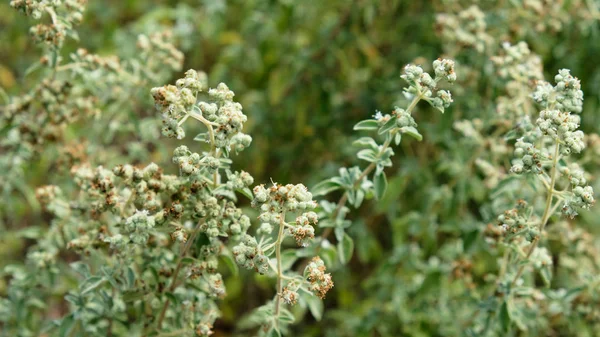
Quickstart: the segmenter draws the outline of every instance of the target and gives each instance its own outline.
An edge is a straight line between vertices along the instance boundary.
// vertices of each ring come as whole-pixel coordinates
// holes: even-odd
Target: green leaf
[[[179,304],[179,301],[177,297],[171,292],[165,292],[165,295],[170,301],[172,303],[175,305]]]
[[[283,251],[281,255],[281,263],[282,269],[283,271],[288,270],[290,269],[298,258],[297,254],[296,253],[296,249],[290,249]]]
[[[223,261],[228,268],[235,277],[239,274],[239,266],[235,262],[233,257],[229,252],[226,254],[221,254],[220,256]]]
[[[476,243],[479,236],[479,230],[475,229],[466,234],[465,238],[463,240],[463,250],[464,252],[468,252],[473,245],[475,243]]]
[[[327,180],[322,181],[316,185],[310,190],[313,196],[317,196],[329,194],[330,193],[341,188],[341,186],[339,183],[335,182],[331,179],[327,179]]]
[[[207,138],[207,133],[205,132],[201,133],[199,133],[199,134],[195,136],[193,140],[196,141],[202,142],[206,142]]]
[[[353,254],[354,247],[354,243],[352,238],[347,234],[345,232],[343,239],[338,244],[339,257],[342,264],[345,264],[349,262]]]
[[[288,310],[286,309],[282,309],[280,313],[279,320],[281,322],[286,324],[293,323],[295,319],[294,315]]]
[[[499,315],[500,324],[503,330],[503,331],[507,332],[510,328],[511,322],[511,314],[508,305],[506,301],[501,305]]]
[[[97,288],[105,282],[107,280],[103,277],[99,276],[93,276],[83,281],[79,288],[81,292],[81,295],[84,295],[92,291]]]
[[[122,297],[123,301],[127,303],[142,299],[145,295],[145,293],[143,291],[139,290],[134,290],[136,291],[124,291]]]
[[[401,141],[402,137],[401,133],[396,133],[394,137],[394,139],[395,145],[399,145]]]
[[[316,296],[310,293],[308,293],[305,298],[308,308],[315,320],[320,321],[322,318],[324,309],[324,305],[322,300]]]
[[[20,230],[16,232],[17,237],[20,237],[30,239],[38,239],[42,236],[44,231],[43,230],[40,226],[31,226]]]
[[[367,119],[369,120],[365,120],[361,121],[354,126],[353,130],[375,130],[379,127],[378,124],[377,120],[371,119]]]
[[[339,251],[334,248],[336,247],[332,245],[328,245],[327,247],[322,246],[321,250],[319,251],[319,255],[323,260],[326,265],[333,265],[335,262]],[[340,253],[341,255],[341,250]]]
[[[70,336],[71,332],[74,327],[75,320],[72,314],[70,314],[62,319],[58,331],[58,336],[63,337]]]
[[[378,145],[373,138],[369,137],[362,137],[356,140],[352,143],[354,146],[363,147],[367,146],[373,149],[374,150],[378,150]]]
[[[281,337],[281,334],[279,330],[274,327],[270,327],[272,328],[267,332],[266,336],[269,337]]]
[[[385,194],[387,187],[387,180],[386,176],[384,172],[379,173],[381,174],[375,175],[374,180],[374,187],[375,197],[379,200],[383,199],[382,198]]]
[[[379,134],[383,134],[388,132],[394,128],[396,127],[396,117],[393,117],[393,116],[382,126],[381,127],[378,132]]]
[[[135,285],[135,274],[134,270],[130,267],[127,267],[127,275],[126,273],[128,287],[132,289]]]
[[[423,137],[418,131],[417,129],[411,126],[406,126],[408,127],[403,127],[399,130],[403,133],[405,133],[411,136],[419,141],[422,141]]]
[[[253,194],[251,189],[247,187],[246,187],[242,189],[238,189],[237,192],[241,194],[250,200],[252,200],[254,199]]]
[[[539,272],[546,287],[550,287],[552,279],[552,271],[550,266],[546,265],[542,267]]]
[[[357,157],[368,162],[373,162],[377,161],[377,154],[374,150],[370,149],[363,149],[357,153]]]
[[[32,65],[28,67],[24,73],[23,77],[27,77],[30,74],[34,72],[42,66],[41,62],[36,62],[32,64]]]
[[[365,194],[364,190],[360,189],[356,191],[356,196],[353,203],[352,204],[355,208],[359,208],[362,203],[364,199]]]

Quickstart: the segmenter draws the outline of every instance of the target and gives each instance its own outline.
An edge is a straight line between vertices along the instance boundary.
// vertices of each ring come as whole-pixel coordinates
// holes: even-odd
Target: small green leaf
[[[283,271],[288,270],[290,269],[298,258],[297,254],[296,253],[296,249],[290,249],[282,252],[281,257],[281,263],[282,269]]]
[[[369,137],[361,137],[353,142],[353,144],[354,146],[363,147],[367,146],[373,149],[374,150],[378,150],[378,145],[373,138]]]
[[[280,313],[279,320],[281,322],[285,324],[293,323],[295,319],[294,315],[288,310],[284,309],[282,309]]]
[[[348,263],[353,255],[354,245],[353,239],[347,234],[345,232],[343,239],[338,244],[338,246],[340,261],[344,264]]]
[[[411,126],[406,126],[408,127],[403,127],[399,130],[403,133],[405,133],[418,140],[419,141],[423,140],[423,136],[419,133],[417,129]]]
[[[381,174],[375,175],[374,179],[374,183],[373,188],[374,186],[375,197],[380,201],[385,194],[387,187],[387,181],[386,176],[384,172],[379,173]]]
[[[127,275],[127,283],[129,288],[133,288],[135,285],[135,274],[134,270],[130,267],[128,267],[126,277]]]
[[[269,337],[281,337],[281,334],[279,330],[274,327],[270,327],[272,328],[268,331],[266,336]]]
[[[165,292],[165,296],[175,305],[179,303],[179,301],[177,297],[171,292]]]
[[[507,332],[510,328],[511,322],[511,315],[507,302],[503,302],[500,308],[499,318],[501,327],[502,327],[503,331]]]
[[[81,294],[84,295],[92,291],[97,288],[105,282],[107,280],[103,277],[99,276],[93,276],[89,278],[85,280],[84,280],[80,286]]]
[[[123,301],[127,303],[142,299],[145,295],[145,293],[144,292],[140,290],[135,290],[137,291],[124,291],[122,297]]]
[[[221,254],[220,256],[223,261],[228,268],[235,277],[239,274],[239,266],[235,262],[233,257],[229,252],[226,254]]]
[[[188,257],[183,257],[181,260],[182,265],[186,265],[195,263],[197,260],[195,258],[187,256]]]
[[[63,318],[60,324],[58,332],[58,336],[63,337],[65,337],[71,335],[71,332],[74,327],[75,320],[74,319],[73,314],[71,314]]]
[[[312,294],[307,294],[305,298],[308,306],[308,308],[315,320],[320,321],[322,318],[324,309],[324,305],[322,300],[316,296]]]
[[[317,196],[329,194],[330,193],[341,188],[341,186],[339,183],[335,182],[331,179],[327,179],[327,180],[322,181],[313,187],[310,191],[311,191],[313,196]]]
[[[369,120],[365,120],[361,121],[354,126],[353,130],[375,130],[378,128],[378,124],[377,120],[371,119],[367,119]]]
[[[253,194],[251,189],[247,187],[246,187],[242,189],[238,189],[237,192],[243,195],[250,200],[252,200],[254,199]]]
[[[381,127],[378,132],[379,134],[383,134],[388,132],[394,128],[396,127],[396,117],[393,117],[393,116],[382,126]]]
[[[364,190],[360,189],[356,191],[356,196],[352,205],[356,208],[360,207],[364,199],[365,194]]]
[[[550,287],[552,279],[552,271],[550,266],[548,265],[546,265],[542,267],[539,272],[546,287]]]
[[[41,62],[36,62],[29,66],[24,73],[23,77],[27,77],[30,74],[34,72],[42,66]]]
[[[373,162],[377,161],[377,154],[374,150],[370,149],[363,149],[357,153],[357,157],[368,162]]]
[[[399,145],[401,141],[402,137],[401,133],[396,133],[394,137],[394,139],[395,145]]]

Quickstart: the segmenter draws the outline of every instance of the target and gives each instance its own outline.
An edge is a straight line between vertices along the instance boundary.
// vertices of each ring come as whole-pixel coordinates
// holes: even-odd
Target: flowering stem
[[[281,245],[284,237],[285,219],[285,208],[280,215],[280,219],[279,230],[277,240],[275,244],[275,249],[277,265],[277,292],[275,300],[275,308],[274,312],[275,326],[278,327],[279,321],[280,305],[282,293],[282,282],[283,276],[282,272],[281,249]]]
[[[554,188],[556,181],[557,166],[559,154],[560,144],[558,138],[555,142],[555,148],[554,155],[552,159],[552,166],[550,175],[551,179],[549,186],[547,186],[547,195],[545,207],[540,226],[539,230],[541,235],[550,217],[554,213],[550,210],[555,210],[556,206],[552,208],[552,202],[554,194]],[[531,244],[526,256],[525,260],[529,259],[539,242],[539,237],[536,237]],[[522,265],[518,270],[510,286],[514,286],[524,271],[525,265]]]
[[[353,188],[356,188],[368,174],[370,174],[376,167],[376,163],[372,162],[366,167],[353,184]],[[332,218],[335,219],[338,215],[341,210],[345,205],[347,201],[348,197],[348,192],[345,192],[340,199],[337,204],[336,208],[332,214]],[[415,96],[406,110],[406,113],[410,114],[415,107],[422,98],[422,94],[420,93]],[[387,148],[389,147],[393,137],[389,137],[384,143],[377,156],[379,156],[384,153]],[[332,234],[333,228],[329,227],[322,233],[321,237],[322,241]]]
[[[173,278],[168,291],[173,292],[177,286],[177,282],[178,276],[182,267],[183,259],[191,247],[195,240],[201,226],[205,222],[201,219],[193,231],[191,236],[186,242],[180,254],[176,268],[173,274]],[[164,318],[170,302],[169,298],[167,298],[164,304],[160,314],[158,320],[157,326],[160,331]]]

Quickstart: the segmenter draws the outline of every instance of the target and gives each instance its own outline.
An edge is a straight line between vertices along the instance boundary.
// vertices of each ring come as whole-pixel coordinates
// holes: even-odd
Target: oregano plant
[[[333,336],[338,337],[455,336],[596,336],[600,325],[600,224],[594,191],[598,189],[600,142],[597,119],[600,71],[589,58],[596,54],[600,5],[595,1],[510,1],[488,2],[449,1],[417,2],[387,1],[176,1],[10,0],[0,6],[0,336],[47,337],[98,336],[162,337],[177,336]]]

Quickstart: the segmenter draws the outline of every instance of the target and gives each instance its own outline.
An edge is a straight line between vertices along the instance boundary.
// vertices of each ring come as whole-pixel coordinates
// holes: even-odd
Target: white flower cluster
[[[151,232],[155,225],[155,220],[153,216],[149,215],[148,211],[144,210],[140,211],[139,210],[128,218],[126,220],[124,227],[124,232],[129,234],[129,237],[132,242],[138,244],[145,244],[148,240]]]
[[[323,299],[328,291],[334,286],[332,279],[331,274],[325,273],[326,269],[324,263],[319,256],[313,258],[307,266],[305,270],[305,275],[308,281],[310,282],[309,289],[311,291],[320,298]]]
[[[580,81],[571,75],[569,69],[561,69],[555,77],[556,85],[553,87],[550,83],[541,81],[532,95],[533,99],[546,109],[554,109],[565,112],[581,113],[583,105],[583,92],[581,89]]]
[[[197,175],[200,172],[201,168],[205,168],[210,173],[215,172],[219,167],[220,161],[209,153],[204,153],[202,157],[197,153],[192,153],[184,144],[175,149],[173,156],[173,162],[179,165],[181,173],[185,176]]]
[[[286,219],[281,219],[281,212],[288,211],[296,212],[314,209],[318,205],[312,199],[312,195],[303,184],[294,185],[290,184],[285,185],[273,184],[273,186],[265,189],[264,185],[257,185],[253,190],[255,198],[252,202],[254,207],[259,207],[261,211],[259,218],[262,222],[269,222],[273,224],[278,224]]]
[[[572,189],[572,193],[563,205],[562,212],[571,219],[578,215],[577,208],[588,209],[595,204],[594,194],[592,186],[576,186]]]
[[[478,6],[474,5],[463,10],[456,14],[439,14],[436,18],[436,23],[441,35],[442,39],[454,45],[474,48],[481,53],[489,45],[491,38],[486,32],[487,27],[485,14]]]
[[[151,90],[157,109],[159,109],[163,116],[163,122],[164,126],[162,131],[165,136],[173,138],[181,139],[186,136],[183,129],[180,125],[180,119],[192,112],[194,106],[196,102],[196,96],[203,90],[204,86],[201,75],[194,70],[188,70],[185,74],[185,78],[177,80],[176,86],[168,85],[161,87],[156,87]]]
[[[409,83],[409,87],[404,90],[410,94],[420,96],[431,104],[435,108],[443,112],[453,101],[450,92],[443,90],[437,90],[438,82],[443,79],[451,83],[456,80],[456,74],[454,70],[455,61],[444,59],[438,59],[433,62],[433,66],[435,77],[433,77],[419,66],[410,64],[404,68],[404,74],[400,77]]]
[[[10,6],[37,20],[41,19],[42,15],[47,12],[51,17],[51,24],[41,24],[31,27],[30,32],[36,42],[45,44],[52,49],[56,49],[61,47],[65,38],[72,29],[72,26],[80,23],[83,18],[83,14],[87,0],[38,0],[34,1],[28,0],[11,0]]]
[[[227,185],[231,190],[235,190],[242,189],[251,185],[254,183],[254,178],[247,172],[242,170],[238,172],[233,172],[227,171]]]
[[[316,213],[311,211],[304,213],[296,218],[296,226],[292,226],[289,230],[291,235],[295,238],[298,245],[302,247],[307,247],[309,243],[314,237],[314,225],[316,225],[318,221],[318,217]]]
[[[258,244],[255,238],[249,235],[245,235],[238,245],[234,246],[232,251],[237,264],[247,269],[255,269],[258,273],[263,274],[267,273],[269,269],[268,259],[260,249],[259,250]]]
[[[545,158],[540,150],[538,149],[531,143],[524,141],[524,138],[519,138],[515,144],[514,156],[518,158],[513,160],[513,165],[510,171],[517,174],[520,174],[524,172],[532,172],[537,174],[541,174],[543,169],[542,160]]]
[[[416,122],[410,113],[407,113],[404,109],[397,107],[393,110],[392,115],[396,115],[396,126],[400,128],[405,127],[417,127],[417,123]]]
[[[233,148],[234,152],[238,152],[249,146],[252,140],[250,136],[242,133],[243,124],[247,121],[247,117],[243,114],[241,104],[233,101],[234,93],[224,83],[220,83],[217,87],[209,90],[208,95],[215,103],[200,103],[199,107],[206,119],[217,124],[214,137],[216,146],[220,148]]]
[[[584,135],[582,131],[578,129],[580,121],[580,117],[577,115],[571,115],[571,113],[567,111],[551,110],[542,110],[539,117],[536,122],[541,131],[545,134],[559,140],[564,145],[562,148],[562,154],[567,155],[572,152],[579,153],[585,148]]]
[[[514,45],[513,45],[508,42],[502,43],[502,53],[503,54],[491,57],[492,62],[496,65],[498,73],[502,78],[508,78],[522,83],[526,83],[535,80],[541,80],[543,77],[543,67],[541,58],[537,55],[531,52],[526,42],[521,41]]]

